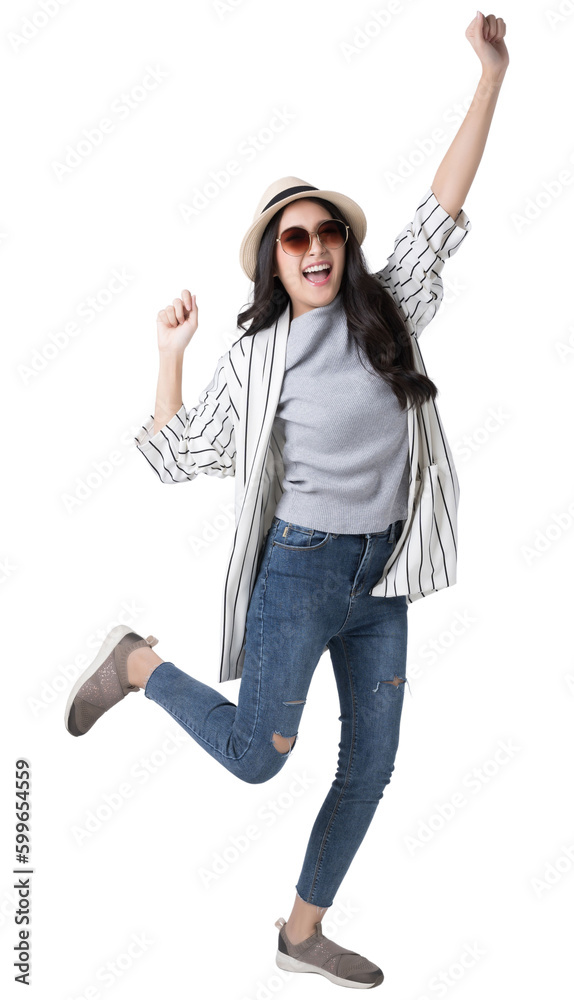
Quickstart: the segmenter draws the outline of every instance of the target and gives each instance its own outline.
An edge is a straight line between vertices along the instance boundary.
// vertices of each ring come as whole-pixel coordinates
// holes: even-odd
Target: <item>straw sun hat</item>
[[[263,232],[270,219],[279,211],[291,202],[302,198],[319,197],[330,201],[344,213],[347,218],[359,245],[364,241],[367,229],[366,217],[358,204],[349,197],[335,191],[319,189],[298,177],[288,176],[277,180],[268,187],[261,198],[255,212],[253,223],[247,231],[242,241],[239,254],[241,267],[251,281],[255,280],[256,261],[260,242]]]

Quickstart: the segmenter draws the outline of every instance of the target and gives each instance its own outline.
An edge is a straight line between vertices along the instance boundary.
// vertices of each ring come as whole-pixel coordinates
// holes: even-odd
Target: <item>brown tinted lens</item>
[[[342,246],[346,240],[346,226],[339,220],[327,220],[318,227],[318,235],[323,246],[328,249],[336,249]],[[303,227],[291,227],[283,232],[281,236],[281,245],[286,252],[296,256],[302,256],[309,248],[309,234]]]
[[[335,249],[340,247],[345,243],[346,229],[342,222],[335,220],[323,222],[319,227],[318,233],[323,246],[329,249]]]
[[[307,231],[300,227],[292,227],[281,233],[281,245],[286,252],[296,256],[303,255],[309,247],[309,235]]]

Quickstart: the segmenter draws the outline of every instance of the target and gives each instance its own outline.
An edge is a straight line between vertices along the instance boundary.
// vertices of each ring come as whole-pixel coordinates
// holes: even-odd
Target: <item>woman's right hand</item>
[[[157,332],[159,353],[182,354],[196,331],[198,326],[198,312],[195,295],[192,296],[189,290],[185,289],[181,292],[182,297],[174,299],[172,304],[159,311],[157,318]]]

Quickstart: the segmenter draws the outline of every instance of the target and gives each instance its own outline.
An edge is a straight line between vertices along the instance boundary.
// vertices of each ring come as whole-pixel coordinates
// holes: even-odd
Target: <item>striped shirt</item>
[[[184,403],[165,426],[153,436],[154,414],[148,416],[133,440],[163,484],[191,482],[200,473],[218,477],[235,476],[235,527],[222,594],[219,681],[240,678],[244,664],[246,618],[266,535],[283,492],[285,438],[275,422],[285,372],[290,311],[288,306],[276,321],[253,336],[243,335],[217,361],[214,375],[194,407],[187,411]],[[406,594],[411,603],[456,582],[458,482],[452,456],[435,401],[408,411],[409,494],[403,530],[378,582],[369,593],[379,596]],[[442,272],[445,262],[458,250],[472,226],[463,208],[453,220],[429,188],[408,223],[396,238],[385,266],[375,274],[399,305],[412,338],[416,369],[427,375],[418,342],[421,332],[435,315],[443,296]]]

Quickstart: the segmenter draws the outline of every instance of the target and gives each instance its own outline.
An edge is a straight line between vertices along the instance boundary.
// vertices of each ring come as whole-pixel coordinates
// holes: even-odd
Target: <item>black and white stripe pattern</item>
[[[383,269],[373,275],[381,281],[400,307],[414,336],[418,338],[422,330],[434,316],[443,298],[443,287],[441,274],[445,261],[457,251],[472,226],[462,208],[454,221],[440,205],[430,188],[416,210],[414,218],[395,239],[394,250]]]
[[[225,366],[222,355],[211,381],[201,394],[198,405],[187,412],[183,403],[179,410],[156,435],[152,437],[154,416],[150,415],[144,423],[134,440],[162,482],[172,484],[192,480],[200,473],[221,477],[235,474],[235,462],[236,450],[234,429],[236,417],[228,392],[225,374]]]
[[[214,377],[201,395],[198,405],[187,412],[183,405],[159,433],[153,437],[153,416],[148,417],[134,440],[162,482],[170,484],[192,480],[199,472],[216,476],[235,475],[235,529],[222,596],[219,682],[242,676],[246,616],[264,540],[282,492],[284,443],[273,428],[284,372],[289,323],[288,307],[274,324],[252,337],[239,338],[218,360]],[[410,603],[456,582],[458,482],[452,456],[435,402],[408,412],[411,471],[407,516],[403,531],[377,585],[370,592],[376,596],[406,595]],[[412,336],[416,368],[426,373],[417,337],[435,314],[443,297],[441,274],[445,261],[455,253],[472,226],[463,210],[452,220],[429,189],[415,211],[414,218],[399,235],[385,267],[376,274],[400,306]]]

